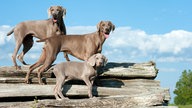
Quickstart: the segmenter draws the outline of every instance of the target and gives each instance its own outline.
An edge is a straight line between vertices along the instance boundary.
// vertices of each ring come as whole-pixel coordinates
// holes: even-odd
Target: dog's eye
[[[102,24],[102,26],[105,26],[105,24]]]

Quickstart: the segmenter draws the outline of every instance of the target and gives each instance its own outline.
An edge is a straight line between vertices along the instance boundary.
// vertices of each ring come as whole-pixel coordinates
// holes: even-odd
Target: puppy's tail
[[[52,65],[51,65],[49,69],[48,68],[47,72],[51,71],[52,72],[54,68],[55,64],[54,64]]]
[[[43,39],[38,40],[35,42],[44,42],[49,38],[45,38]]]
[[[7,36],[11,35],[14,31],[15,28],[12,29],[12,30],[7,33]]]

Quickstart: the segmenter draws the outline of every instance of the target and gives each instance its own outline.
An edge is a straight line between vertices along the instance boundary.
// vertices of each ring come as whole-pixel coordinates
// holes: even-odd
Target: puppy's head
[[[115,30],[115,25],[111,23],[113,22],[110,21],[100,21],[97,25],[97,27],[98,31],[102,33],[105,37],[106,38],[108,38],[110,33],[110,32]]]
[[[54,22],[58,20],[60,18],[64,17],[66,14],[66,9],[61,6],[51,6],[48,10],[48,17],[52,16],[52,17],[54,21]]]
[[[99,53],[95,54],[88,59],[88,63],[92,66],[101,67],[105,66],[108,60],[105,56]]]

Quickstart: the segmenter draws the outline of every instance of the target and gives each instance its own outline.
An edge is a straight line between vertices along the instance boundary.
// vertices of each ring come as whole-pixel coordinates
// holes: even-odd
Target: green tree
[[[185,105],[192,104],[192,71],[190,70],[186,71],[185,69],[182,73],[182,75],[181,75],[179,80],[176,84],[176,89],[174,90],[174,94],[176,94],[176,97],[174,99],[174,103],[177,105]]]

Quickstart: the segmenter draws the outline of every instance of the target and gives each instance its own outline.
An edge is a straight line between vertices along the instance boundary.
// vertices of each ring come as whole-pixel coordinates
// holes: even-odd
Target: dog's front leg
[[[91,98],[93,97],[92,92],[92,85],[89,79],[87,77],[84,81],[88,87],[88,97]]]

